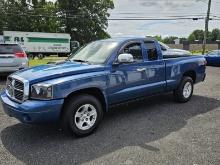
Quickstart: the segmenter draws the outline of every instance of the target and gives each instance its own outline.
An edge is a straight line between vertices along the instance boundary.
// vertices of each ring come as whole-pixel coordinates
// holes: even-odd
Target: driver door
[[[132,55],[133,55],[134,61],[135,62],[129,63],[122,63],[117,65],[113,65],[112,68],[111,72],[109,75],[109,87],[108,94],[109,98],[108,99],[110,104],[121,102],[126,100],[133,99],[137,97],[139,97],[145,93],[142,87],[146,82],[146,69],[144,61],[143,52],[143,46],[142,42],[132,42],[123,46],[119,52],[118,55],[124,53],[128,53]]]

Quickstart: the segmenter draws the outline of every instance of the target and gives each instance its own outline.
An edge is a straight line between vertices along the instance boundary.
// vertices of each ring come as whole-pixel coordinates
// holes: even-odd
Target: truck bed
[[[163,55],[163,59],[175,58],[186,57],[194,57],[199,55]]]

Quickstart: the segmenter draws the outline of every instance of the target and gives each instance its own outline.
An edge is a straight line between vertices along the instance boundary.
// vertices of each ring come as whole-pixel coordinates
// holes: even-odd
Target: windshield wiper
[[[84,63],[89,63],[89,61],[77,59],[75,59],[72,61]]]
[[[71,62],[72,61],[68,58],[64,60],[67,61]]]

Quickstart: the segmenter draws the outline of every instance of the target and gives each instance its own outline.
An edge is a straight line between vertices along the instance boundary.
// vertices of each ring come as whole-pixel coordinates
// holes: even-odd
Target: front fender
[[[54,85],[54,98],[56,99],[65,98],[70,94],[76,91],[84,89],[93,88],[97,88],[104,93],[107,87],[107,77],[105,72],[97,72],[95,73],[90,73],[82,75],[78,75],[70,76],[62,78],[62,82],[59,81],[61,80],[54,80],[58,82]]]

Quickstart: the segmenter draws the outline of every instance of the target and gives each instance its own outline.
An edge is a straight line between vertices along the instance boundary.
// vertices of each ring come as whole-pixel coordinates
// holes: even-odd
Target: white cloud
[[[205,16],[207,8],[207,0],[115,0],[115,9],[111,10],[111,18],[120,18],[129,16],[138,17],[153,17],[158,18],[170,16],[193,15]],[[146,21],[148,20],[140,21],[119,21],[113,20],[109,22],[108,32],[113,36],[117,36],[118,33],[122,33],[124,35],[135,35],[140,36],[153,35],[172,36],[170,35],[183,36],[188,36],[193,30],[198,29],[204,29],[204,20],[192,21],[194,20],[186,20],[164,21]],[[220,16],[220,12],[219,10],[220,6],[220,2],[212,0],[211,12],[216,15]],[[212,20],[210,23],[210,29],[216,28],[220,28],[220,21]],[[119,14],[121,13],[139,13],[137,14]]]

